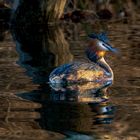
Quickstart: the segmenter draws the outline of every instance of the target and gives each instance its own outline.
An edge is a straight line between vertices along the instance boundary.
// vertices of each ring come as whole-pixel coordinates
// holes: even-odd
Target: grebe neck
[[[112,80],[114,77],[112,69],[110,67],[105,60],[104,57],[99,57],[98,53],[96,52],[98,51],[91,51],[88,47],[86,50],[86,54],[89,60],[97,64],[102,68],[105,70],[106,74],[108,74],[108,77],[109,75]]]
[[[104,58],[103,56],[102,58],[100,58],[97,62],[98,65],[103,68],[112,79],[114,78],[114,76],[113,72],[111,68],[107,63]]]

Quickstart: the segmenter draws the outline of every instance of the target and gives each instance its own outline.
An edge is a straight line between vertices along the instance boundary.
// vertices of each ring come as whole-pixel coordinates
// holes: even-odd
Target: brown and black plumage
[[[104,58],[104,56],[107,51],[111,51],[116,52],[116,49],[111,47],[109,44],[108,38],[107,38],[106,34],[102,33],[100,34],[93,34],[89,35],[90,39],[89,44],[86,50],[86,54],[88,58],[90,61],[89,63],[85,62],[72,62],[68,64],[61,65],[61,66],[57,68],[52,71],[49,77],[49,82],[54,85],[55,84],[77,83],[86,82],[93,82],[98,83],[99,86],[103,86],[104,84],[109,83],[111,84],[113,80],[113,72],[110,67],[106,62]]]

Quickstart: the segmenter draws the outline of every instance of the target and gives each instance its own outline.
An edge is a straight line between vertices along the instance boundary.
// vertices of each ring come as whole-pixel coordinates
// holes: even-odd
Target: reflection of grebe
[[[34,101],[39,102],[42,104],[42,109],[40,109],[41,113],[41,117],[40,121],[39,121],[42,128],[53,131],[62,132],[67,134],[67,132],[73,132],[88,133],[95,131],[94,127],[95,128],[101,128],[100,127],[104,129],[104,125],[106,127],[104,124],[108,124],[112,123],[115,114],[115,107],[110,101],[109,94],[106,89],[106,87],[101,89],[96,92],[97,91],[92,90],[92,85],[88,85],[85,83],[86,85],[81,85],[81,89],[79,85],[70,88],[63,91],[59,90],[55,91],[55,89],[51,89],[51,92],[47,92],[50,90],[48,85],[40,86],[39,90],[31,92],[32,93],[18,94],[22,98]],[[102,126],[98,126],[98,124],[103,124],[103,128]],[[77,90],[77,86],[79,90]]]
[[[89,45],[86,51],[87,56],[93,63],[78,62],[74,62],[67,64],[65,64],[53,70],[51,74],[50,75],[49,80],[51,84],[68,83],[69,83],[90,82],[88,81],[93,82],[99,83],[99,87],[100,86],[104,85],[104,83],[109,84],[111,84],[113,80],[113,72],[110,67],[106,62],[104,59],[105,52],[108,51],[116,52],[116,49],[111,47],[108,43],[109,41],[106,35],[107,34],[102,33],[100,34],[92,34],[88,36],[91,38]]]
[[[79,91],[68,89],[67,88],[64,92],[60,91],[54,91],[52,88],[52,92],[48,95],[47,95],[45,103],[46,102],[47,104],[45,110],[47,114],[45,114],[46,120],[44,119],[47,125],[47,128],[57,131],[63,130],[83,132],[91,132],[94,127],[98,127],[98,124],[108,124],[112,123],[114,116],[115,111],[115,107],[110,101],[109,94],[106,90],[102,89],[102,90],[96,93],[88,88],[87,91],[85,88],[84,93],[84,94]]]

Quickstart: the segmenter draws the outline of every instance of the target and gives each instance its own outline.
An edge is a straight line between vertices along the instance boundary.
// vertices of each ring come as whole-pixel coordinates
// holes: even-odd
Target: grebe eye
[[[108,48],[107,44],[103,43],[102,44],[107,50]]]

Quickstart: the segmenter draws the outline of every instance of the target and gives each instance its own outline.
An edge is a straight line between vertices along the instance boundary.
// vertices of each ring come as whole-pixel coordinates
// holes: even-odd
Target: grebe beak
[[[108,49],[106,50],[110,51],[114,53],[118,53],[118,50],[117,49],[112,47],[111,45],[104,43],[104,46]]]
[[[101,49],[101,50],[106,51],[110,51],[116,53],[118,53],[118,50],[117,49],[112,47],[110,44],[100,41],[99,42],[98,44]]]

